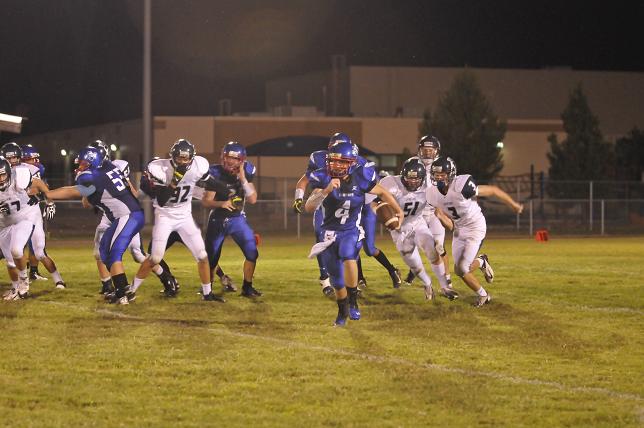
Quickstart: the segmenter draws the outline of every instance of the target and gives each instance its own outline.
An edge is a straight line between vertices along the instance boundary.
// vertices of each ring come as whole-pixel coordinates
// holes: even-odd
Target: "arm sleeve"
[[[173,194],[175,190],[168,186],[160,186],[157,191],[156,194],[156,199],[159,205],[159,206],[163,207],[166,204]]]
[[[477,192],[477,186],[474,182],[471,177],[468,177],[461,191],[461,193],[465,199],[470,199],[475,196],[476,196]]]

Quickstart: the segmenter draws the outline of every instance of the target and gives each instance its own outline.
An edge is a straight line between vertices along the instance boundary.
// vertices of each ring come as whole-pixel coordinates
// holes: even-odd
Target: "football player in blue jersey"
[[[246,150],[240,143],[231,141],[222,148],[220,163],[211,165],[209,170],[210,178],[206,184],[205,192],[202,201],[203,206],[211,209],[206,236],[206,247],[210,264],[211,274],[218,264],[224,240],[227,236],[231,237],[244,253],[242,296],[252,298],[262,296],[261,292],[254,287],[252,282],[258,256],[257,245],[253,231],[247,222],[244,210],[245,203],[255,204],[257,200],[257,193],[252,182],[256,174],[256,169],[250,162],[246,161]]]
[[[364,232],[363,248],[366,254],[376,259],[388,272],[396,289],[402,283],[399,270],[391,263],[383,252],[375,246],[376,224],[376,217],[370,204],[376,197],[371,195],[366,198],[362,213],[361,222]],[[302,212],[304,192],[309,181],[307,175],[313,171],[325,167],[328,150],[322,150],[311,153],[305,174],[301,177],[296,186],[293,208],[297,214]],[[333,292],[328,279],[328,274],[321,258],[317,257],[320,270],[320,284],[325,295],[330,296]],[[353,144],[348,135],[338,131],[330,138],[328,148],[337,143],[341,142]],[[314,214],[314,229],[317,239],[319,230],[323,220],[322,210],[317,210]],[[359,255],[357,260],[359,285],[366,286],[366,280],[363,274]],[[373,166],[375,165],[359,155],[356,163],[361,166]]]
[[[101,259],[109,269],[115,288],[115,292],[110,302],[124,305],[130,303],[127,296],[128,282],[123,266],[122,257],[133,238],[142,228],[144,224],[144,214],[138,201],[127,184],[122,171],[103,156],[96,147],[87,147],[80,150],[78,157],[79,166],[76,177],[76,185],[63,187],[48,191],[46,195],[48,199],[70,199],[86,197],[91,204],[100,208],[111,222],[100,241],[100,255]]]
[[[26,144],[21,146],[22,152],[21,163],[32,165],[37,168],[39,178],[45,182],[45,170],[44,166],[40,161],[40,157],[39,153],[32,144]],[[39,262],[34,253],[33,246],[30,238],[29,243],[29,281],[42,280],[47,280],[47,278],[41,275],[38,269]],[[45,218],[51,220],[55,212],[55,205],[53,205],[53,213],[49,215],[45,211]]]
[[[348,318],[359,320],[361,316],[357,300],[357,287],[358,279],[356,259],[361,246],[359,225],[366,194],[373,194],[393,206],[401,224],[404,216],[394,197],[377,183],[377,174],[373,167],[358,164],[358,154],[357,145],[344,141],[332,144],[327,155],[326,167],[318,169],[308,174],[308,179],[314,189],[305,204],[306,212],[312,213],[321,206],[324,208],[324,218],[319,231],[318,242],[313,248],[310,256],[322,255],[335,290],[338,309],[335,325],[344,326]]]

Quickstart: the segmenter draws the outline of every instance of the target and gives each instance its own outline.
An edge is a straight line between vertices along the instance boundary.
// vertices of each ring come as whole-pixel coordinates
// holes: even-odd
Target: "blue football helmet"
[[[430,135],[426,135],[421,138],[418,143],[418,156],[426,166],[429,166],[434,160],[440,156],[441,143],[436,136]]]
[[[102,157],[103,161],[111,159],[111,155],[110,150],[107,144],[106,144],[101,140],[95,140],[95,141],[89,144],[88,147],[92,147],[98,149]]]
[[[358,152],[357,146],[350,142],[340,141],[331,146],[327,155],[327,171],[330,177],[335,178],[342,178],[352,173],[357,166]]]
[[[345,142],[352,143],[352,142],[348,135],[344,133],[340,132],[336,132],[330,139],[328,144],[328,148],[329,150],[333,144],[340,142]]]
[[[234,141],[226,143],[222,149],[220,161],[224,169],[229,173],[234,175],[238,174],[241,166],[246,159],[247,153],[243,145]]]
[[[31,144],[26,144],[21,147],[22,151],[22,156],[21,158],[22,162],[29,163],[37,166],[40,162],[40,155],[37,149]]]
[[[0,149],[0,155],[8,161],[11,166],[14,166],[20,164],[22,156],[22,149],[16,142],[10,142],[3,145]]]
[[[99,148],[93,147],[88,146],[80,150],[77,158],[78,164],[78,172],[80,172],[88,170],[92,171],[97,169],[101,167],[104,161],[104,154]]]
[[[7,189],[11,183],[11,176],[12,172],[10,163],[3,157],[0,156],[0,191],[3,191]]]

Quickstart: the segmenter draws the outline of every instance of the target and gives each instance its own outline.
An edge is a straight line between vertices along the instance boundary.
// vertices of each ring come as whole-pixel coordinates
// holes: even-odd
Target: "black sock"
[[[346,319],[349,315],[349,313],[348,298],[345,297],[345,298],[337,300],[337,303],[339,311],[339,317],[340,315]]]
[[[112,280],[114,284],[116,291],[116,296],[118,297],[122,297],[125,295],[127,286],[128,286],[128,281],[125,273],[123,273],[112,276]]]
[[[103,281],[101,281],[103,286],[103,287],[112,289],[112,280],[110,277],[110,279]]]
[[[384,252],[380,251],[379,251],[378,255],[374,256],[375,259],[384,267],[390,272],[395,270],[395,268],[389,261]]]
[[[35,266],[29,266],[29,269],[31,273],[38,273],[38,267],[37,265]]]
[[[252,282],[251,282],[244,280],[243,281],[243,288],[252,288]]]
[[[221,279],[225,274],[224,272],[218,264],[215,270],[215,274]]]
[[[353,307],[357,307],[357,301],[358,291],[357,287],[347,287],[348,298],[350,306]]]
[[[416,275],[410,270],[407,275],[406,279],[405,280],[406,282],[411,283],[414,279]]]
[[[168,273],[170,275],[172,274],[168,264],[162,259],[159,263],[159,264],[163,269],[164,273]]]
[[[365,279],[362,268],[361,259],[359,256],[356,260],[357,267],[358,271],[358,280],[365,280]]]

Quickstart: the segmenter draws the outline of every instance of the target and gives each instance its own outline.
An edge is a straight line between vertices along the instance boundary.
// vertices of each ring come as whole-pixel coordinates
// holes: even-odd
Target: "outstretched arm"
[[[480,196],[487,197],[491,196],[498,199],[518,214],[520,214],[523,210],[523,204],[518,203],[508,194],[497,186],[489,185],[478,185],[478,195]]]
[[[83,196],[87,196],[93,192],[91,192],[87,195],[82,195],[78,187],[82,186],[66,186],[45,192],[46,199],[54,200],[73,199],[80,198]],[[90,186],[90,189],[95,186]]]

